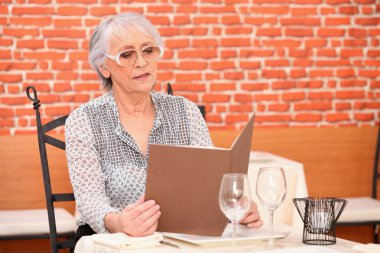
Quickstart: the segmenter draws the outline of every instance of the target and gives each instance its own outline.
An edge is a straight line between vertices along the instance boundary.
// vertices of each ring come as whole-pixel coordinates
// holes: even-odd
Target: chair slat
[[[66,115],[51,121],[47,123],[42,126],[42,132],[45,133],[51,131],[51,130],[64,125],[69,115]]]
[[[75,199],[74,194],[72,193],[63,193],[59,194],[52,194],[52,200],[55,201],[74,201]]]
[[[65,150],[65,142],[64,142],[60,140],[45,134],[44,135],[44,141],[49,144],[60,149]]]

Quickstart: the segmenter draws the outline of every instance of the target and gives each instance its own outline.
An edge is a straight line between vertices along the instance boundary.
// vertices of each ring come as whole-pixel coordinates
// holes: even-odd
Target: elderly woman
[[[91,66],[95,69],[107,92],[103,95],[81,106],[71,113],[65,125],[66,149],[69,171],[79,213],[77,237],[88,234],[114,232],[123,232],[132,236],[145,236],[154,232],[157,228],[159,218],[161,213],[159,203],[143,199],[145,187],[147,165],[150,143],[176,145],[190,145],[213,146],[212,142],[205,122],[197,106],[183,97],[163,94],[154,92],[157,75],[157,62],[163,54],[163,42],[154,26],[142,15],[134,13],[125,13],[108,18],[96,28],[90,40],[89,59]],[[262,224],[256,207],[253,203],[251,210],[242,222],[250,227],[258,227]]]

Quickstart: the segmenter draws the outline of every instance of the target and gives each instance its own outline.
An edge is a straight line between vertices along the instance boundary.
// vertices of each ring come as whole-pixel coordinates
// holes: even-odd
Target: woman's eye
[[[146,47],[148,48],[144,48],[143,51],[144,54],[151,54],[153,51],[154,50],[153,47]]]
[[[120,55],[121,58],[127,58],[131,57],[134,51],[124,51],[126,52],[122,52]]]

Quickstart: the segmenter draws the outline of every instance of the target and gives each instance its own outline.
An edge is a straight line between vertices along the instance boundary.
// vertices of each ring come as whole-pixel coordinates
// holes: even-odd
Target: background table
[[[293,203],[292,199],[296,197],[307,197],[308,195],[307,187],[304,173],[303,164],[292,160],[288,159],[266,152],[253,151],[250,155],[250,161],[248,171],[248,178],[251,188],[252,199],[257,203],[260,214],[265,224],[269,224],[269,213],[260,203],[257,197],[256,190],[256,182],[259,170],[262,167],[281,167],[284,169],[287,185],[287,192],[286,197],[282,205],[274,212],[274,225],[280,223],[301,228],[303,227],[303,223]]]

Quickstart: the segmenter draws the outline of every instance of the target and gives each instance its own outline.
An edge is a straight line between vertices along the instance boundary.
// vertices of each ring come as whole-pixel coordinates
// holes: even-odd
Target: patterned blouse
[[[65,124],[65,130],[66,152],[70,177],[74,192],[79,215],[77,225],[89,224],[96,233],[107,233],[104,223],[105,216],[111,212],[120,213],[128,204],[132,204],[144,195],[149,151],[149,143],[147,155],[143,154],[132,137],[123,127],[119,119],[117,105],[112,92],[109,92],[81,106],[72,112]],[[156,144],[213,146],[212,142],[205,122],[197,106],[183,97],[152,92],[151,96],[155,109],[155,118],[148,142]]]

